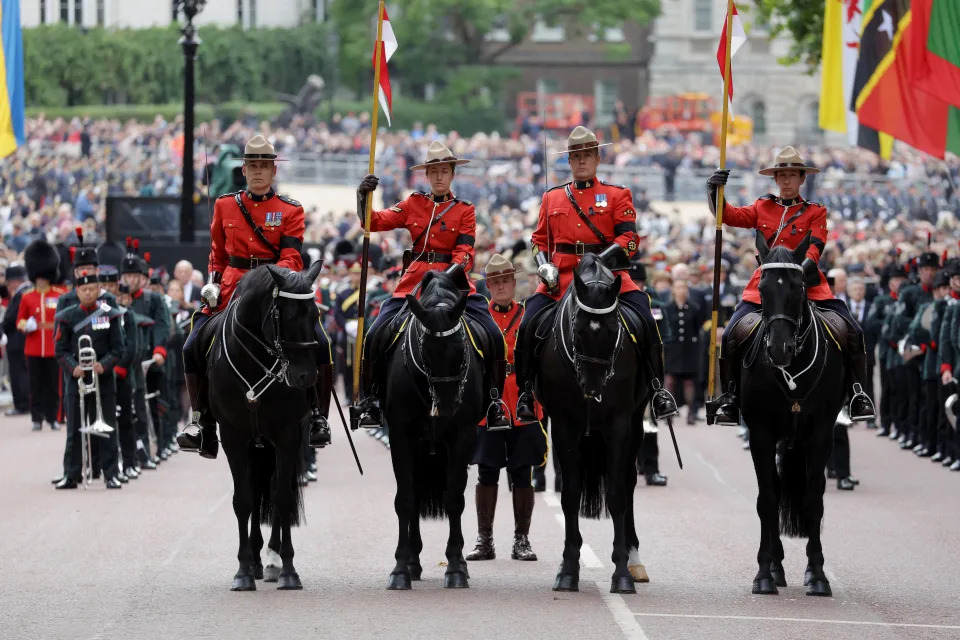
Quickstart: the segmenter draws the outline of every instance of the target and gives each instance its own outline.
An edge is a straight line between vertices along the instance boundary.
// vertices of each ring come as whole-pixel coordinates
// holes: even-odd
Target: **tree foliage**
[[[754,23],[769,25],[771,38],[786,32],[793,39],[789,53],[779,60],[784,64],[795,64],[799,63],[807,65],[811,72],[818,67],[821,59],[823,20],[826,0],[753,0],[752,17]]]
[[[175,102],[183,99],[183,77],[184,57],[179,43],[180,34],[178,26],[132,30],[79,29],[58,24],[23,30],[26,101],[28,105],[57,106],[114,103],[142,104]],[[244,30],[237,28],[200,27],[199,34],[201,41],[196,60],[196,99],[216,104],[233,100],[261,101],[275,99],[277,92],[296,94],[311,73],[324,75],[330,72],[325,43],[330,29],[322,24],[308,24],[297,28]]]
[[[583,35],[587,29],[595,29],[602,38],[603,29],[622,25],[626,22],[648,23],[660,13],[660,0],[498,0],[398,0],[390,3],[391,23],[400,46],[391,63],[391,79],[398,77],[415,96],[424,85],[431,84],[442,87],[441,99],[448,99],[464,106],[496,99],[497,90],[511,74],[503,59],[505,55],[525,41],[539,20],[550,25],[563,24],[570,35]],[[345,85],[358,95],[369,94],[372,83],[372,55],[376,24],[376,3],[351,0],[333,0],[331,14],[340,38],[340,66]],[[496,31],[500,38],[489,38]]]

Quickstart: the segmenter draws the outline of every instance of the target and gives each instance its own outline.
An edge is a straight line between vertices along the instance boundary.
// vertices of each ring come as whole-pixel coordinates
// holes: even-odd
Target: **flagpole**
[[[366,197],[361,258],[361,274],[357,312],[357,334],[355,344],[353,383],[354,398],[359,398],[361,374],[364,365],[363,352],[365,312],[369,257],[370,230],[373,202],[373,192],[369,192]],[[379,0],[378,7],[377,36],[375,48],[373,102],[369,151],[368,173],[373,175],[375,168],[376,144],[378,125],[381,59],[383,52],[383,20],[385,9],[384,0]]]
[[[716,390],[716,359],[718,318],[720,298],[720,268],[722,256],[722,233],[725,185],[720,185],[717,191],[716,204],[716,220],[711,321],[709,343],[708,398],[713,400]],[[731,75],[731,57],[733,25],[732,19],[734,0],[727,0],[725,53],[720,146],[720,170],[725,169],[729,110],[729,86]]]

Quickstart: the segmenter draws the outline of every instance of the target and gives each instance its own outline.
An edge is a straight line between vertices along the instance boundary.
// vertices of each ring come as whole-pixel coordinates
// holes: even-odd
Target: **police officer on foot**
[[[216,458],[219,449],[214,418],[210,415],[205,396],[205,363],[196,361],[193,348],[199,328],[213,315],[227,308],[234,290],[240,280],[248,271],[261,265],[273,264],[295,271],[303,270],[301,253],[305,226],[304,210],[299,202],[276,193],[272,186],[277,170],[277,155],[273,146],[261,135],[255,135],[245,146],[242,170],[247,182],[247,190],[221,195],[216,201],[211,222],[211,249],[208,266],[208,283],[200,290],[204,308],[194,315],[193,327],[183,346],[185,382],[192,410],[190,421],[177,437],[177,443],[184,451],[199,451],[203,458]],[[318,323],[316,328],[318,377],[314,397],[310,398],[312,407],[309,446],[322,447],[331,442],[329,426],[320,406],[328,406],[333,382],[333,373],[328,340]]]
[[[819,169],[806,165],[794,146],[787,146],[778,153],[773,166],[759,170],[760,175],[773,177],[779,189],[779,197],[768,193],[749,206],[736,207],[724,202],[723,222],[729,226],[754,229],[764,235],[770,248],[780,246],[795,250],[808,232],[812,232],[812,239],[803,264],[807,299],[844,317],[848,328],[848,348],[844,351],[852,382],[849,414],[852,421],[866,421],[875,419],[874,404],[861,386],[866,377],[866,356],[863,332],[844,302],[835,298],[825,278],[817,266],[827,238],[827,210],[822,204],[802,199],[799,192],[807,174],[819,173]],[[740,410],[736,387],[739,377],[738,358],[732,352],[728,341],[732,331],[727,330],[723,334],[719,369],[723,394],[707,405],[707,424],[740,425]],[[742,317],[761,308],[759,286],[761,270],[757,268],[744,291],[727,327],[732,329]],[[707,182],[711,210],[715,209],[717,190],[728,180],[729,170],[716,170]]]
[[[501,332],[491,316],[484,297],[476,293],[476,287],[468,275],[473,266],[476,225],[475,209],[471,202],[457,198],[450,190],[457,166],[467,164],[469,160],[456,158],[443,143],[436,141],[429,146],[425,163],[410,167],[411,170],[425,170],[431,193],[418,191],[388,209],[371,212],[371,231],[387,231],[400,228],[408,229],[412,238],[411,249],[404,253],[405,270],[391,298],[381,305],[379,314],[365,337],[367,353],[363,384],[363,399],[351,409],[351,421],[366,427],[380,426],[382,419],[379,395],[383,390],[379,380],[379,362],[384,346],[379,344],[381,328],[388,325],[404,305],[406,295],[412,293],[429,270],[443,271],[453,276],[469,294],[465,313],[484,326],[493,350],[492,358],[483,364],[491,398],[486,419],[495,426],[509,426],[501,398],[506,372],[505,348]],[[367,175],[358,186],[358,214],[364,219],[367,194],[376,189],[379,179],[373,175]]]
[[[533,250],[541,282],[533,296],[527,299],[516,351],[517,383],[521,391],[516,410],[518,420],[536,420],[533,391],[536,361],[535,354],[538,339],[529,328],[534,319],[557,302],[573,280],[573,271],[585,253],[596,253],[603,264],[612,271],[626,271],[638,245],[635,210],[630,189],[598,180],[596,176],[600,158],[598,141],[594,133],[578,125],[568,138],[566,151],[574,180],[544,193],[540,209],[538,225],[532,236]],[[621,283],[620,300],[632,306],[643,318],[645,325],[647,364],[651,368],[653,396],[651,404],[654,417],[659,420],[678,414],[675,400],[664,387],[662,344],[650,308],[650,300],[629,277],[623,277]]]

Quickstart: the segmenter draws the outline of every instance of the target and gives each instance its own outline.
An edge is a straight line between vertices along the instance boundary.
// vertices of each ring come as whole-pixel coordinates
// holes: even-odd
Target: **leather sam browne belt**
[[[448,263],[452,261],[454,255],[446,253],[438,253],[430,251],[414,258],[414,261],[433,263]]]
[[[555,252],[563,254],[570,254],[582,256],[588,253],[601,253],[608,245],[597,243],[589,244],[580,242],[572,243],[556,243],[554,248]]]
[[[277,264],[276,260],[272,258],[255,258],[257,257],[245,258],[231,255],[228,259],[229,266],[240,269],[248,270],[256,268],[257,266],[269,264]]]

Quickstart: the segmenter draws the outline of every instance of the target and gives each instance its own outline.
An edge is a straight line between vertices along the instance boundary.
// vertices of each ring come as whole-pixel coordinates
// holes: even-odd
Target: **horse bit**
[[[289,363],[283,349],[309,349],[318,347],[317,341],[303,342],[285,341],[281,339],[280,324],[280,313],[277,303],[277,297],[298,300],[314,300],[315,292],[303,293],[286,292],[274,286],[271,304],[261,325],[261,332],[265,335],[264,326],[268,318],[273,321],[273,345],[269,346],[245,326],[237,321],[237,309],[242,295],[231,302],[227,318],[224,322],[221,330],[224,353],[232,369],[248,389],[245,395],[247,402],[252,405],[256,404],[260,396],[276,382],[285,377]],[[237,340],[242,348],[264,373],[260,379],[252,384],[242,374],[232,360],[228,346],[226,329],[229,321],[233,334],[238,328],[276,360],[268,367],[247,347],[243,340]]]
[[[463,350],[459,374],[451,376],[433,376],[423,357],[423,344],[425,335],[438,338],[448,337],[464,331],[464,324],[465,320],[461,318],[455,326],[449,330],[437,332],[430,330],[418,319],[414,315],[414,319],[421,330],[418,336],[417,348],[422,364],[417,361],[413,351],[412,338],[413,328],[407,332],[407,339],[403,344],[404,360],[413,362],[414,366],[426,377],[431,404],[430,416],[438,416],[436,389],[434,385],[438,383],[444,383],[459,382],[455,404],[460,405],[462,401],[467,375],[467,367],[469,359],[468,341],[463,339]],[[441,302],[438,307],[449,306]]]

